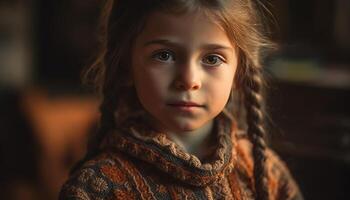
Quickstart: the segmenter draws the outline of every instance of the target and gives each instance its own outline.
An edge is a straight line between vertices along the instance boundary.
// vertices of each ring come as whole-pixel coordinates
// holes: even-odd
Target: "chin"
[[[200,128],[201,126],[197,124],[193,123],[178,123],[174,122],[176,123],[172,125],[176,125],[172,127],[173,130],[177,132],[185,132],[194,131]]]

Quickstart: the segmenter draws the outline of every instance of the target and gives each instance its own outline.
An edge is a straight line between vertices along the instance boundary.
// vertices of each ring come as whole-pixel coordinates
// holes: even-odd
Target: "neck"
[[[210,149],[209,147],[213,140],[212,139],[214,134],[212,133],[213,127],[213,120],[212,120],[200,128],[192,131],[180,132],[173,132],[169,131],[166,133],[172,141],[173,141],[185,151],[196,156],[200,159],[203,159],[209,152],[210,154]]]

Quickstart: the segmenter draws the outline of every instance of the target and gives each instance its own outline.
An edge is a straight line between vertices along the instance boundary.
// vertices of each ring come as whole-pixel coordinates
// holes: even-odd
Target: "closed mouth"
[[[194,102],[190,102],[180,101],[178,102],[172,102],[167,105],[181,107],[202,107],[202,105],[200,105]]]

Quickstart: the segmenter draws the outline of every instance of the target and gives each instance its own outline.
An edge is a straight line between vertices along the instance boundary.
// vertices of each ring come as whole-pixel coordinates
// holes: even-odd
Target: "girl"
[[[107,0],[104,12],[104,47],[100,57],[86,74],[95,81],[102,94],[100,129],[90,144],[86,158],[74,169],[72,175],[62,189],[59,199],[257,199],[261,200],[276,199],[302,199],[299,189],[285,166],[267,146],[264,139],[261,61],[261,52],[271,44],[262,34],[263,27],[257,12],[260,3],[249,0]],[[238,122],[244,115],[245,133],[239,131]]]

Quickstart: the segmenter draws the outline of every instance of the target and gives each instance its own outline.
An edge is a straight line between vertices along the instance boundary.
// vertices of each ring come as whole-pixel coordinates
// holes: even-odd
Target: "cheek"
[[[216,103],[222,106],[223,108],[226,103],[229,97],[230,93],[232,89],[232,85],[229,83],[225,84],[217,84],[216,88],[215,86],[215,91],[213,92],[215,96],[214,98],[216,99]]]
[[[164,80],[164,76],[160,76],[156,71],[150,71],[140,70],[135,73],[134,74],[135,85],[137,92],[139,98],[142,103],[146,103],[148,104],[153,103],[162,98],[165,94],[165,88],[167,84],[166,80]]]
[[[226,104],[232,89],[234,76],[233,78],[233,72],[230,71],[223,74],[223,75],[214,80],[211,80],[210,89],[210,93],[212,94],[211,99],[215,105],[215,106],[220,108],[221,107],[223,108]]]

